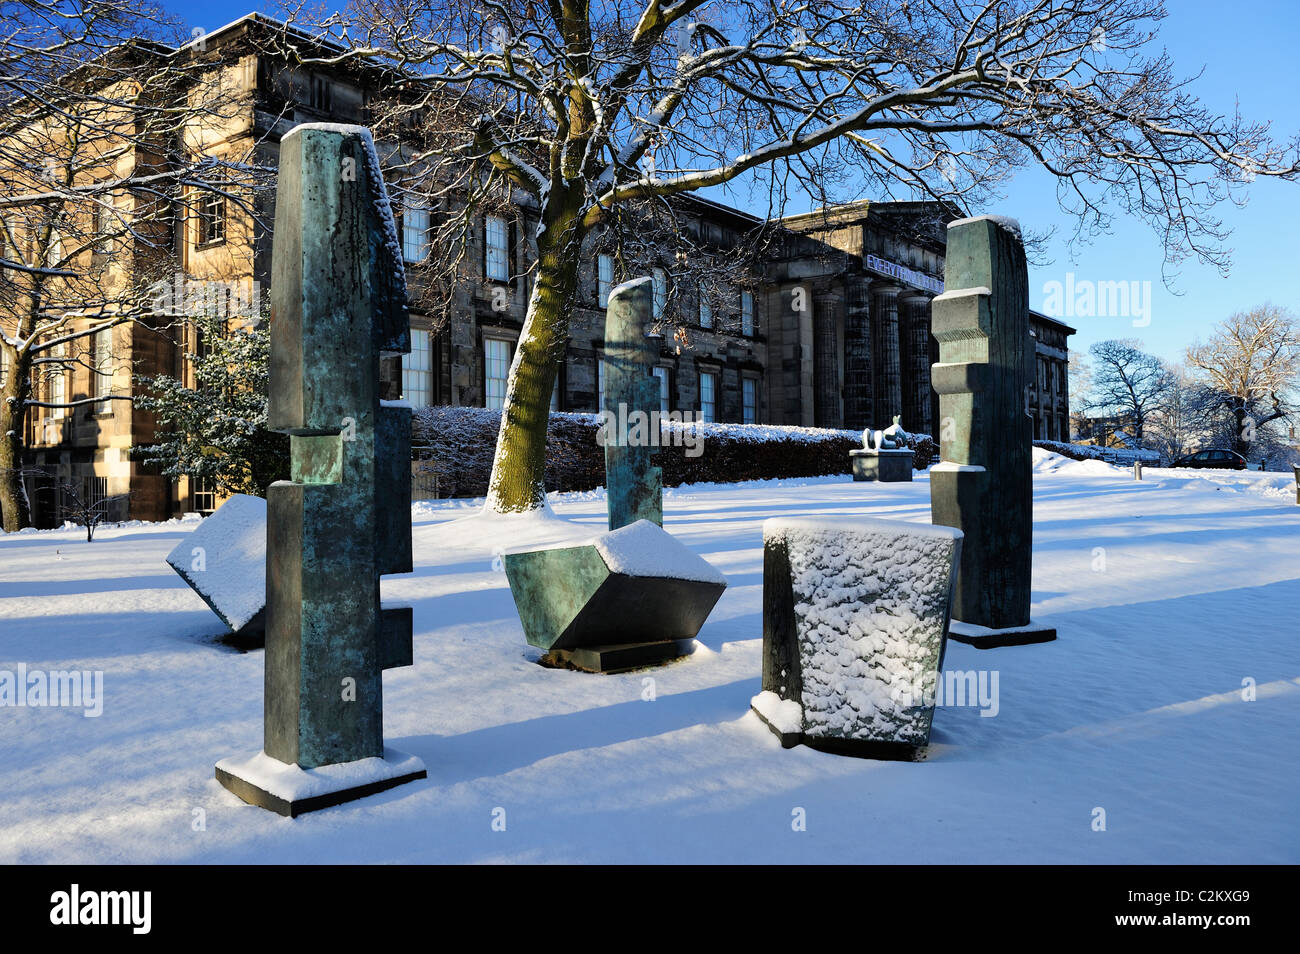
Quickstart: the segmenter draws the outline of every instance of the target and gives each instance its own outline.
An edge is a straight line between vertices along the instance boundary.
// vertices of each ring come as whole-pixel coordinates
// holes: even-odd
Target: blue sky
[[[1169,289],[1162,283],[1162,251],[1157,236],[1140,220],[1116,217],[1113,232],[1071,252],[1065,244],[1073,231],[1071,219],[1058,209],[1050,176],[1030,169],[1018,174],[1004,201],[981,211],[1015,216],[1030,230],[1056,229],[1056,237],[1045,251],[1052,264],[1030,269],[1030,306],[1043,309],[1049,282],[1065,283],[1068,272],[1076,281],[1150,283],[1149,324],[1134,328],[1132,318],[1063,317],[1079,331],[1070,341],[1077,351],[1110,337],[1138,337],[1148,349],[1170,360],[1178,360],[1187,344],[1233,312],[1266,302],[1294,309],[1300,307],[1300,262],[1296,261],[1293,236],[1300,220],[1300,184],[1262,180],[1252,184],[1246,208],[1223,205],[1219,216],[1234,231],[1227,244],[1233,251],[1232,269],[1225,278],[1214,267],[1186,260]],[[1239,7],[1203,0],[1168,0],[1169,15],[1162,25],[1159,40],[1169,52],[1180,76],[1205,71],[1193,88],[1204,104],[1229,116],[1238,102],[1246,119],[1272,121],[1275,136],[1281,140],[1300,130],[1300,109],[1294,83],[1295,50],[1300,47],[1300,13],[1293,0],[1251,0]],[[274,13],[274,4],[223,0],[196,3],[162,0],[170,11],[187,19],[191,27],[216,28],[252,10]]]

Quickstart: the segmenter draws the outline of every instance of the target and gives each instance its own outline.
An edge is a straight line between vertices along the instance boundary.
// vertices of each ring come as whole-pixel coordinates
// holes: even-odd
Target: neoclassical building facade
[[[953,212],[936,203],[863,201],[771,222],[706,198],[687,196],[676,201],[677,226],[707,267],[713,256],[745,264],[720,283],[672,266],[683,252],[664,247],[662,266],[649,266],[666,332],[657,368],[662,410],[689,412],[711,421],[858,429],[887,426],[896,415],[908,431],[937,434],[941,424],[929,373],[938,351],[930,333],[930,301],[943,290],[945,231]],[[536,211],[521,197],[510,208],[476,216],[449,309],[434,317],[412,302],[413,351],[390,376],[391,388],[413,404],[499,407],[529,299]],[[122,399],[139,391],[131,372],[144,367],[193,381],[185,355],[196,347],[181,328],[174,334],[124,329],[94,379],[46,380],[41,398],[93,388],[107,400],[67,413],[38,409],[28,420],[29,466],[52,477],[94,485],[96,496],[124,495],[119,516],[153,521],[217,505],[212,489],[192,480],[163,478],[133,459],[129,450],[155,439],[155,422]],[[202,49],[183,48],[220,77],[242,108],[220,127],[185,130],[184,149],[213,157],[243,156],[251,146],[260,165],[275,167],[281,138],[299,122],[367,123],[369,94],[354,74],[267,60],[253,34],[271,21],[253,14],[205,36]],[[214,194],[195,212],[176,214],[170,243],[185,278],[269,290],[274,196],[258,197],[254,211]],[[601,403],[605,299],[612,284],[626,279],[596,239],[583,257],[579,295],[571,315],[567,347],[551,404],[555,410],[595,412]],[[1034,313],[1031,323],[1038,368],[1026,405],[1039,439],[1068,440],[1068,326]],[[416,288],[421,265],[431,256],[430,212],[393,182],[404,256]],[[63,517],[58,499],[35,500],[39,525],[56,525]]]

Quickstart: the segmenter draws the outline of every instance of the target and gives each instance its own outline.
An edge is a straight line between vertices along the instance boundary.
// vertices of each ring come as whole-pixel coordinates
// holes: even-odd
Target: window
[[[605,361],[601,358],[597,358],[597,410],[602,412],[605,408]]]
[[[661,319],[666,311],[667,301],[667,276],[663,269],[657,268],[652,271],[653,285],[653,316],[655,320]]]
[[[428,253],[428,234],[430,223],[430,214],[428,209],[408,199],[403,202],[402,227],[402,252],[404,261],[411,263],[420,263],[426,260]]]
[[[56,230],[52,230],[50,236],[49,243],[46,250],[46,266],[50,268],[58,268],[62,266],[64,257],[65,256],[63,238],[60,232]]]
[[[550,412],[556,412],[560,410],[560,380],[562,371],[557,370],[556,380],[553,387],[550,404]]]
[[[666,414],[671,410],[669,369],[662,367],[656,367],[652,369],[653,376],[658,379],[660,402],[660,409],[662,413]]]
[[[204,246],[223,243],[226,238],[226,198],[222,193],[205,189],[200,195],[196,212],[197,226],[196,242],[198,246]]]
[[[7,382],[10,369],[10,359],[8,351],[0,351],[0,388]]]
[[[741,330],[743,335],[748,336],[753,336],[754,332],[754,302],[752,293],[748,291],[742,291],[740,295],[741,309]]]
[[[112,414],[112,401],[106,399],[112,391],[114,366],[112,350],[113,344],[113,329],[110,327],[97,330],[93,336],[92,397],[104,399],[93,405],[93,414]]]
[[[192,510],[206,515],[216,511],[216,495],[214,482],[209,478],[193,477],[191,481],[191,502]]]
[[[412,328],[411,333],[411,352],[402,359],[402,397],[414,407],[428,406],[431,402],[431,350],[430,331]]]
[[[485,407],[493,409],[501,409],[504,405],[510,362],[510,342],[497,339],[484,339],[485,361]]]
[[[67,399],[66,386],[67,378],[65,369],[62,364],[52,366],[53,370],[49,374],[49,402],[53,404],[64,404]],[[63,358],[66,353],[66,344],[60,344],[50,350],[49,357],[54,358]],[[50,416],[56,418],[65,417],[66,408],[51,408]]]
[[[105,199],[101,198],[99,203],[94,206],[93,215],[93,234],[92,253],[96,255],[108,255],[111,251],[111,245],[110,232],[112,227],[111,220],[110,207]]]
[[[702,329],[711,329],[713,326],[713,318],[712,305],[708,297],[707,292],[702,286],[699,291],[699,324]]]
[[[485,220],[485,275],[487,279],[495,281],[509,281],[508,227],[504,218],[497,216],[488,216]]]
[[[700,372],[700,405],[701,419],[705,422],[712,422],[716,421],[717,374],[713,372]]]
[[[330,81],[318,76],[313,76],[311,80],[310,93],[310,107],[322,112],[330,112],[332,107],[332,91]]]
[[[87,509],[101,512],[108,494],[108,477],[92,476],[83,479],[83,501]]]
[[[757,381],[752,378],[742,378],[742,385],[743,424],[756,424],[757,416]]]
[[[606,254],[599,254],[598,259],[597,279],[598,285],[598,303],[600,307],[607,307],[609,295],[613,285],[613,257]]]

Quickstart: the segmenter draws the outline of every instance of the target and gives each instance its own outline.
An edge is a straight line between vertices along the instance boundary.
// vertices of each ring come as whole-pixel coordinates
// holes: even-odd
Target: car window
[[[1193,459],[1200,461],[1208,460],[1210,452],[1206,451],[1202,451],[1194,455]]]
[[[1212,459],[1219,460],[1229,460],[1229,453],[1222,451],[1213,451],[1212,454]]]

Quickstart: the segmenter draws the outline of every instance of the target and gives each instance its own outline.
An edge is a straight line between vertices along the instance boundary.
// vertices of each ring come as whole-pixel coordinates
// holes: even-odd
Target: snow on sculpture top
[[[266,502],[261,498],[243,494],[230,497],[210,516],[206,518],[167,555],[166,561],[232,630],[237,632],[254,620],[265,606]]]

